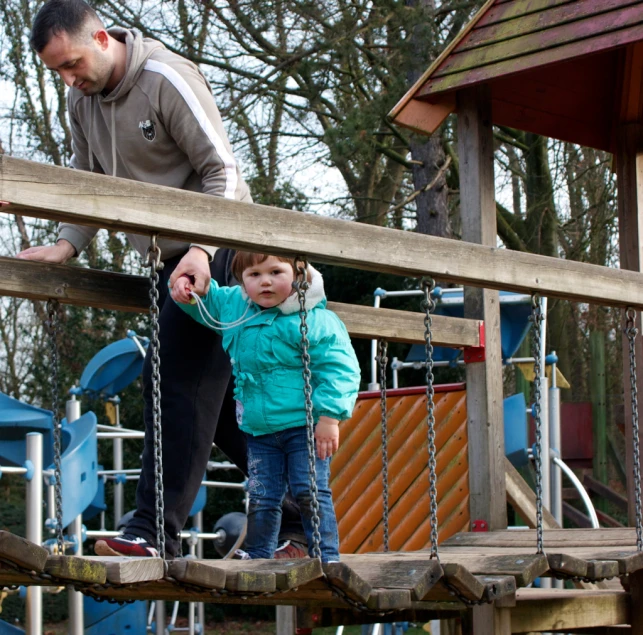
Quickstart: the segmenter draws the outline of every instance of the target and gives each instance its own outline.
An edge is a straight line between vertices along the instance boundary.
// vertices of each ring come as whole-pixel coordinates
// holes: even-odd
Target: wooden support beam
[[[464,287],[464,314],[467,318],[483,320],[485,324],[485,361],[466,364],[469,463],[470,514],[471,520],[485,520],[491,530],[507,527],[504,457],[502,358],[501,353],[499,295],[496,290]],[[458,154],[460,162],[460,196],[463,240],[491,248],[495,247],[497,239],[494,175],[493,136],[491,121],[491,100],[489,87],[480,86],[458,94]]]
[[[638,272],[643,271],[643,124],[629,124],[621,127],[617,134],[617,151],[616,155],[618,194],[619,234],[620,262],[621,269]],[[628,517],[630,525],[635,525],[635,501],[633,471],[633,451],[631,389],[629,373],[629,345],[627,339],[623,334],[624,395],[626,450],[626,470],[629,507]],[[636,380],[638,391],[638,411],[643,414],[643,375],[640,371]],[[640,334],[636,342],[635,352],[637,367],[643,369],[643,345]],[[641,334],[641,314],[639,309],[636,314],[636,326]],[[643,431],[639,432],[639,445],[643,440]]]
[[[58,299],[60,303],[134,312],[145,312],[149,310],[149,282],[146,278],[64,265],[55,265],[12,258],[0,257],[0,296],[21,297],[36,300]],[[329,302],[327,307],[334,311],[345,323],[351,336],[359,338],[384,338],[390,341],[401,341],[413,343],[424,343],[424,313],[413,312]],[[480,321],[435,315],[433,319],[434,345],[464,347],[470,346],[477,347],[480,343]]]
[[[566,631],[588,627],[609,626],[630,623],[630,597],[628,593],[620,591],[577,591],[555,590],[521,589],[517,591],[517,606],[511,610],[511,633],[518,633]]]
[[[226,247],[268,251],[281,254],[304,254],[315,261],[410,276],[430,275],[440,280],[489,288],[529,292],[604,305],[643,307],[643,275],[599,266],[496,248],[496,243],[483,245],[425,235],[235,201],[171,188],[20,160],[2,155],[0,159],[0,198],[16,205],[4,211],[145,234],[156,231],[165,237]]]

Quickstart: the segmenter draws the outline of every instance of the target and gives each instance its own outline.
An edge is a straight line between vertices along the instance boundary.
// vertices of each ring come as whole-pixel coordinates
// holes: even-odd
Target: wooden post
[[[643,126],[639,124],[625,124],[618,131],[616,160],[617,166],[619,230],[620,262],[621,268],[639,272],[643,270],[643,242],[642,238],[643,226]],[[629,525],[635,525],[635,512],[632,446],[631,394],[629,374],[629,348],[627,339],[623,336],[624,376],[624,400],[626,443],[626,463],[629,518]],[[636,357],[638,372],[637,384],[639,399],[639,413],[643,414],[641,399],[643,395],[643,346],[641,342],[641,315],[638,311],[636,323],[639,330],[636,347]]]
[[[603,331],[595,330],[590,333],[592,410],[593,426],[593,477],[604,484],[608,484],[607,449],[607,423],[606,400],[605,355],[605,337]],[[608,509],[607,502],[602,497],[598,502],[597,507],[606,513]]]
[[[466,364],[469,465],[470,511],[471,520],[485,520],[491,530],[507,527],[504,461],[503,393],[500,335],[499,291],[464,287],[464,316],[484,320],[485,332],[485,361]],[[487,86],[478,86],[458,93],[458,153],[460,165],[460,195],[463,240],[495,248],[497,242],[493,142],[490,92]]]

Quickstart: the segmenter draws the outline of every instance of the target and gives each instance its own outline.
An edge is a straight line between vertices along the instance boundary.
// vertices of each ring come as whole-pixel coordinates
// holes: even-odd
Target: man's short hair
[[[63,33],[73,37],[81,34],[88,21],[95,22],[98,28],[102,27],[102,22],[93,8],[83,0],[47,0],[39,10],[34,20],[30,38],[30,45],[38,54],[45,48],[53,36]]]

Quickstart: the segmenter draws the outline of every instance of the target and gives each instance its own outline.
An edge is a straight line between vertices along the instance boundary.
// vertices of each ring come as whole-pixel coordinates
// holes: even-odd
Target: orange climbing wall
[[[331,481],[340,534],[340,552],[345,553],[364,553],[383,549],[382,496],[381,412],[379,392],[361,393],[351,419],[340,424],[340,448],[331,461]],[[389,477],[389,521],[390,549],[407,551],[428,548],[430,535],[426,397],[423,388],[387,390]],[[469,530],[469,497],[466,418],[466,395],[463,384],[435,386],[438,511],[438,529],[440,542],[457,532]]]

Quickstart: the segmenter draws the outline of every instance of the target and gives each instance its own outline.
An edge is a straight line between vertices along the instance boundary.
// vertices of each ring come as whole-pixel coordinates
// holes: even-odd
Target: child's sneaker
[[[100,556],[118,556],[141,557],[160,557],[157,549],[152,546],[143,538],[132,534],[123,533],[111,538],[106,538],[98,540],[95,544],[94,549],[95,553]]]
[[[274,556],[275,559],[281,559],[304,558],[308,557],[306,546],[301,543],[289,540],[287,540],[275,551]]]

